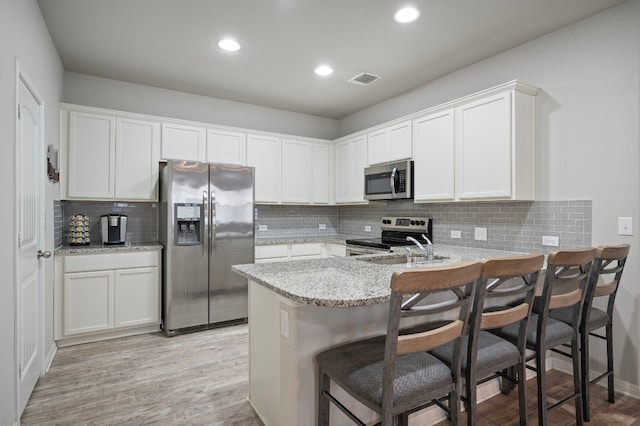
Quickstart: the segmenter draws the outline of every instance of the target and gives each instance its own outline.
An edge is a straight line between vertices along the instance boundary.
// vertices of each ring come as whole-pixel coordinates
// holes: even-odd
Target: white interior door
[[[43,221],[41,205],[42,194],[41,179],[45,164],[42,157],[42,107],[20,77],[18,91],[18,117],[16,151],[16,203],[17,209],[16,222],[17,238],[16,327],[17,357],[18,361],[19,413],[22,414],[41,371],[41,344],[42,328],[40,306],[41,289],[39,265],[40,225]]]

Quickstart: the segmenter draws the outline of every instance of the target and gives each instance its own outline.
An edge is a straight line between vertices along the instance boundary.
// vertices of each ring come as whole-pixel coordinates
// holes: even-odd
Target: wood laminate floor
[[[245,324],[167,338],[159,333],[136,336],[63,348],[59,349],[49,372],[39,380],[21,419],[22,425],[232,425],[262,426],[246,399],[248,392],[248,330]],[[627,425],[640,426],[640,401],[618,393],[615,405],[606,402],[606,389],[599,386],[592,386],[592,426]],[[479,406],[480,425],[518,425],[517,394],[514,390],[509,396],[497,395]],[[550,397],[567,392],[572,382],[571,376],[553,370],[548,372]],[[575,421],[572,404],[568,404],[551,413],[550,420],[552,425],[574,425]],[[536,390],[535,379],[528,381],[530,424],[534,426],[538,422],[535,416]]]

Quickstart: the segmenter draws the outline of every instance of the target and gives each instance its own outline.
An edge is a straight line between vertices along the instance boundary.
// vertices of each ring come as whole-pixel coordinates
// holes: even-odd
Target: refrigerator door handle
[[[214,253],[215,249],[215,245],[216,233],[215,235],[216,227],[216,209],[215,207],[216,203],[216,199],[215,192],[212,191],[210,195],[210,209],[211,213],[210,218],[210,224],[209,228],[210,234],[210,241],[211,253]]]
[[[209,206],[207,197],[209,192],[203,190],[203,199],[202,197],[204,213],[203,211],[204,230],[202,233],[204,241],[203,242],[203,247],[204,255],[208,255],[209,247],[209,235],[208,228]]]

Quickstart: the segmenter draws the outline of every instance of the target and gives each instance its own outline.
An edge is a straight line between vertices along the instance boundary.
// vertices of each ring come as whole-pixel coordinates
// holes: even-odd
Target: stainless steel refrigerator
[[[167,335],[173,335],[182,330],[247,320],[247,280],[231,271],[232,264],[254,263],[254,168],[247,167],[171,160],[160,170],[159,237],[164,246],[163,255],[163,328]]]

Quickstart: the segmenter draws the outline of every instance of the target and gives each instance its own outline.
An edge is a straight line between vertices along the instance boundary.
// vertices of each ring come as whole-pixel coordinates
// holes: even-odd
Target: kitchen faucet
[[[406,241],[409,241],[414,243],[419,248],[426,258],[429,261],[433,260],[433,245],[429,239],[425,236],[423,234],[423,238],[425,238],[428,244],[426,248],[418,241],[414,238],[410,236],[406,236]]]

